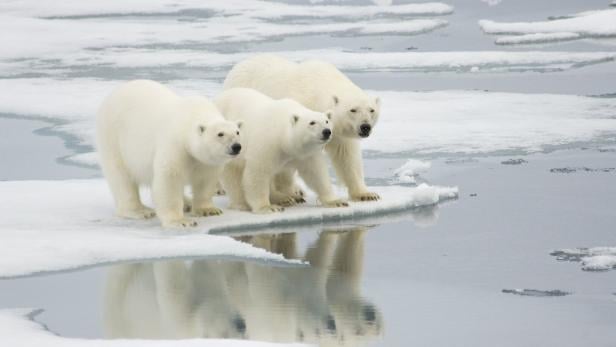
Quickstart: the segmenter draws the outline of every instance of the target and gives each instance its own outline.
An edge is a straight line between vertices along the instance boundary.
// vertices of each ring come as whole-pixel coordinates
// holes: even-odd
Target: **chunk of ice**
[[[287,261],[280,255],[275,255],[225,236],[212,235],[207,233],[226,233],[236,230],[296,226],[300,224],[337,223],[344,220],[356,220],[373,216],[377,217],[457,197],[457,188],[438,187],[423,185],[415,188],[399,187],[372,187],[382,196],[382,200],[373,202],[351,203],[349,208],[317,208],[315,198],[309,196],[309,204],[290,208],[282,213],[263,215],[228,210],[221,216],[199,218],[200,227],[184,231],[160,229],[158,220],[136,221],[125,220],[114,217],[113,203],[105,181],[98,179],[93,180],[41,181],[0,181],[0,210],[4,211],[0,223],[0,278],[29,275],[44,272],[67,270],[94,265],[124,261],[178,257],[208,257],[237,258],[282,264],[297,264],[297,261]],[[226,197],[215,197],[217,206],[226,206]]]

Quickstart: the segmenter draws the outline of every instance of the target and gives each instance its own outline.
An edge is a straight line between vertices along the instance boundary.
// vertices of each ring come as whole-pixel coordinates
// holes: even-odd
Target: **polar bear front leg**
[[[266,163],[256,164],[247,163],[243,173],[242,183],[246,201],[253,212],[262,214],[276,212],[280,212],[284,210],[282,206],[270,204],[270,187],[273,176],[271,172],[271,166]]]
[[[163,167],[159,169],[155,167],[152,188],[152,192],[155,205],[156,213],[161,221],[163,227],[188,227],[198,225],[195,221],[185,218],[184,213],[183,177],[178,176],[178,173]]]
[[[193,206],[192,211],[195,216],[211,216],[220,215],[224,212],[215,206],[212,200],[218,189],[218,179],[223,168],[198,168],[191,179],[191,183],[193,194]]]
[[[359,145],[359,141],[354,139],[341,139],[343,140],[333,141],[327,145],[326,149],[330,157],[338,178],[342,180],[347,187],[350,199],[354,201],[370,201],[379,200],[380,196],[376,193],[370,192],[364,182],[363,165],[361,154],[361,149]]]
[[[274,181],[275,192],[276,191],[288,197],[292,197],[296,203],[302,203],[306,202],[305,197],[305,193],[295,182],[295,174],[297,170],[294,168],[288,168],[283,170],[275,176]]]
[[[229,199],[229,204],[228,208],[233,209],[246,211],[251,209],[246,202],[243,189],[243,184],[242,180],[243,174],[243,166],[235,163],[229,163],[224,166],[221,178],[223,186]]]
[[[297,162],[297,168],[300,175],[307,185],[311,189],[317,193],[319,201],[326,207],[344,207],[348,206],[348,202],[339,198],[334,194],[327,169],[326,160],[323,153],[318,153]]]

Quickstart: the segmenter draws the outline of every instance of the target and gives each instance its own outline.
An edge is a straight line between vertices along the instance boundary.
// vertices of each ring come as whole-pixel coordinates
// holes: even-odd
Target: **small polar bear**
[[[222,178],[223,186],[229,196],[231,208],[252,211],[256,213],[266,213],[282,211],[284,206],[293,205],[298,197],[290,190],[278,190],[274,182],[274,176],[285,171],[297,170],[309,188],[315,191],[322,204],[329,207],[348,206],[346,202],[338,198],[333,192],[327,176],[327,165],[321,154],[326,143],[330,140],[332,132],[331,115],[327,113],[317,112],[309,110],[297,102],[290,99],[275,100],[252,89],[236,88],[225,91],[214,100],[217,106],[228,120],[243,122],[243,139],[246,149],[240,156],[225,166]]]
[[[241,148],[239,127],[238,123],[227,121],[219,112],[213,103],[204,97],[181,97],[159,83],[145,80],[130,81],[121,86],[105,99],[97,115],[97,143],[101,166],[115,201],[117,215],[128,218],[149,218],[157,214],[164,227],[178,227],[195,226],[196,222],[184,217],[184,189],[187,184],[191,185],[193,196],[193,213],[198,216],[215,215],[223,212],[213,205],[212,198],[217,189],[217,183],[224,164],[239,154]],[[156,212],[142,204],[139,195],[139,185],[152,186],[152,194]]]
[[[297,101],[311,110],[322,112],[331,109],[334,127],[332,138],[325,148],[332,162],[338,178],[344,183],[352,200],[359,201],[378,200],[380,195],[369,191],[365,184],[359,139],[369,137],[379,117],[380,103],[378,98],[369,96],[333,65],[322,61],[314,60],[306,61],[298,64],[275,55],[265,54],[256,56],[235,65],[228,74],[224,83],[224,89],[242,87],[255,89],[275,99],[290,98]],[[291,181],[288,176],[278,180],[282,183]]]

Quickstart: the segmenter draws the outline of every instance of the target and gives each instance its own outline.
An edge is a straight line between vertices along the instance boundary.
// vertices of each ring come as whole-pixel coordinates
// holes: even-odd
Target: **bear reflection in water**
[[[337,346],[357,346],[370,341],[381,334],[383,327],[381,312],[362,296],[360,291],[362,275],[365,226],[342,230],[324,230],[306,251],[304,257],[299,257],[297,233],[245,236],[238,239],[269,251],[283,254],[286,258],[303,259],[310,263],[311,267],[275,267],[249,262],[210,260],[188,261],[164,261],[146,264],[119,265],[112,268],[107,281],[105,304],[105,329],[109,338],[229,338],[281,342],[303,342]]]

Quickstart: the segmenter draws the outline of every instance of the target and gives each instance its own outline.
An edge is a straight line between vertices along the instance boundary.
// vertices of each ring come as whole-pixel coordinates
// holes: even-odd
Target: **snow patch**
[[[588,38],[603,38],[616,37],[616,9],[606,9],[608,10],[589,11],[551,20],[531,22],[513,22],[507,23],[488,20],[480,20],[479,25],[483,31],[487,34],[524,35],[520,37],[505,38],[497,39],[496,43],[505,44],[522,44],[539,43]]]
[[[398,183],[408,184],[412,184],[416,183],[416,178],[420,173],[424,173],[428,171],[431,167],[431,163],[429,162],[411,159],[409,159],[406,163],[394,171],[395,182]]]
[[[105,340],[99,339],[93,340],[61,337],[46,329],[46,327],[33,320],[43,310],[27,309],[2,309],[0,313],[0,345],[4,346],[19,347],[41,346],[48,347],[159,347],[185,346],[190,347],[206,347],[210,346],[223,347],[247,347],[308,346],[299,344],[281,344],[243,340],[219,339],[186,339],[181,341],[175,340],[153,340],[125,339]]]
[[[374,216],[381,216],[439,202],[457,197],[457,188],[438,187],[423,185],[415,188],[395,187],[375,187],[371,188],[381,194],[382,200],[376,202],[350,203],[350,207],[337,209],[317,207],[314,197],[310,198],[308,204],[287,209],[283,214],[260,215],[244,212],[227,210],[224,215],[199,219],[200,226],[186,231],[160,229],[158,220],[138,221],[125,220],[114,217],[113,203],[105,181],[98,179],[93,180],[41,181],[10,181],[0,182],[0,210],[4,211],[0,224],[0,278],[29,275],[44,272],[67,270],[88,266],[126,261],[180,257],[205,257],[236,258],[281,264],[297,264],[297,261],[287,261],[280,255],[275,255],[225,236],[210,235],[249,229],[267,228],[305,224],[336,223],[342,220],[353,220]],[[225,197],[215,197],[216,206],[227,206]]]
[[[582,36],[578,33],[566,32],[559,33],[539,33],[521,35],[517,36],[496,38],[495,43],[498,45],[509,45],[530,44],[547,43],[554,42],[575,40],[580,38]]]

